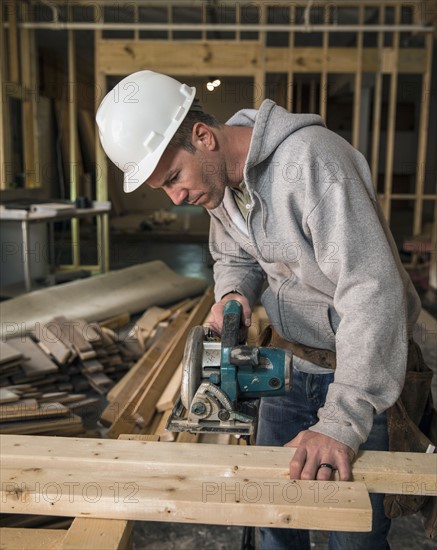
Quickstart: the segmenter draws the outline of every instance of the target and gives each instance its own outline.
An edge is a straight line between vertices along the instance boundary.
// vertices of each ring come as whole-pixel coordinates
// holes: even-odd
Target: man
[[[406,370],[408,339],[420,310],[420,301],[398,257],[395,245],[378,206],[368,166],[363,156],[340,137],[326,129],[319,115],[293,115],[266,99],[258,110],[241,110],[224,125],[203,112],[194,98],[194,90],[164,75],[143,71],[127,77],[104,99],[96,115],[102,144],[109,157],[123,169],[125,190],[132,191],[144,182],[154,189],[163,189],[175,204],[189,203],[204,206],[211,215],[210,247],[214,261],[216,303],[211,310],[210,323],[217,331],[221,331],[224,303],[235,298],[243,305],[243,325],[250,326],[252,308],[260,296],[273,326],[275,341],[291,346],[294,352],[293,389],[284,397],[262,399],[257,444],[296,447],[290,466],[291,479],[328,480],[335,468],[341,480],[351,479],[351,462],[359,448],[387,450],[386,410],[396,401],[402,389]],[[390,524],[383,511],[383,495],[372,495],[373,533],[331,533],[331,548],[388,548],[386,538]],[[260,534],[263,548],[309,548],[309,532],[297,530],[263,529]],[[127,102],[119,100],[125,90],[132,92]]]

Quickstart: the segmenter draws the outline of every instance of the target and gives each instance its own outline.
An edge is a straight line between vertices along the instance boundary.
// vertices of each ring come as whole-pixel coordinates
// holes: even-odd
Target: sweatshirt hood
[[[251,109],[243,109],[234,114],[227,122],[228,125],[249,127],[253,127],[253,133],[250,145],[248,156],[246,160],[246,169],[256,165],[268,158],[287,137],[301,129],[306,127],[315,125],[324,127],[325,125],[322,118],[318,115],[310,114],[292,114],[283,108],[276,105],[272,100],[267,99],[263,101],[259,110]]]

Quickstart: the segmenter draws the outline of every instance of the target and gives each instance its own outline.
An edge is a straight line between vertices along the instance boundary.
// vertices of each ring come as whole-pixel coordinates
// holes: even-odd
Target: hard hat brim
[[[124,174],[123,191],[129,193],[134,191],[147,181],[154,171],[167,146],[171,139],[163,141],[154,152],[148,155],[144,160],[137,164],[132,162],[132,170]]]

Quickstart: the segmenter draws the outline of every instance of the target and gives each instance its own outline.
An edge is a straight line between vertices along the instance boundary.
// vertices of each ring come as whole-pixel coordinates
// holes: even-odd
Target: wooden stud
[[[68,81],[69,85],[68,100],[69,136],[69,155],[70,199],[73,203],[78,195],[78,170],[77,127],[77,117],[76,70],[75,47],[75,34],[73,30],[68,30]],[[72,264],[76,270],[80,264],[80,246],[79,219],[73,218],[71,223]],[[69,14],[71,10],[69,6],[68,10]]]
[[[37,188],[40,184],[37,172],[38,148],[37,113],[37,85],[35,71],[35,47],[34,42],[35,38],[34,31],[29,29],[20,29],[21,55],[21,68],[22,94],[22,132],[24,143],[24,160],[26,188]]]
[[[327,70],[329,51],[329,32],[324,30],[323,35],[323,55],[321,75],[320,86],[320,104],[319,109],[320,115],[326,122],[327,110],[328,88],[328,77]],[[330,18],[330,12],[331,6],[328,5],[323,7],[324,13],[324,21],[326,25],[329,22]]]
[[[6,67],[6,45],[5,34],[3,24],[3,18],[4,11],[0,8],[0,190],[6,189],[10,182],[7,179],[7,161],[8,163],[10,158],[9,149],[9,144],[7,143],[5,138],[9,135],[9,131],[6,130],[6,114],[9,110],[5,106],[9,100],[6,91],[5,82],[7,82]]]
[[[108,200],[108,172],[107,159],[100,142],[98,132],[95,132],[96,184],[96,200],[104,202]],[[95,79],[95,109],[96,111],[106,93],[106,75],[102,67],[100,60],[101,50],[98,45],[106,42],[102,40],[102,31],[97,29],[94,33]],[[106,214],[98,218],[97,229],[97,244],[100,257],[104,259],[101,266],[104,272],[109,271],[109,260],[110,256],[109,245],[109,216]],[[102,16],[103,10],[97,4],[94,9],[95,20],[102,23]],[[120,68],[119,74],[126,74],[126,68]]]
[[[127,550],[134,522],[125,520],[97,519],[82,517],[76,517],[67,532],[59,548],[61,550]]]
[[[18,35],[17,20],[17,12],[20,5],[16,2],[9,1],[7,4],[8,20],[9,27],[8,28],[9,46],[8,50],[9,56],[9,81],[16,84],[20,84],[19,57]]]
[[[394,151],[395,140],[396,118],[398,78],[398,70],[400,39],[400,32],[393,32],[393,39],[392,57],[391,61],[392,71],[390,77],[390,84],[388,114],[387,135],[386,145],[387,144],[385,167],[384,198],[383,205],[383,212],[388,223],[390,223],[391,205],[391,197],[393,182],[393,173]],[[400,20],[400,5],[395,6],[395,23],[398,24]]]
[[[352,145],[359,150],[360,142],[360,121],[361,107],[362,85],[362,66],[363,44],[363,31],[359,31],[357,34],[356,63],[354,90],[353,115],[352,134]],[[362,4],[359,8],[359,24],[363,26],[364,20],[364,7]]]
[[[375,83],[373,105],[372,141],[371,152],[371,171],[374,186],[377,190],[379,170],[379,154],[381,127],[382,90],[382,52],[384,36],[384,33],[379,32],[377,38],[378,66],[375,72]],[[382,5],[379,9],[379,24],[383,24],[385,11]]]
[[[422,77],[422,88],[420,114],[418,147],[416,171],[416,177],[415,192],[417,197],[415,201],[413,229],[413,235],[419,235],[422,231],[423,197],[426,167],[426,159],[428,136],[429,112],[429,106],[431,94],[432,61],[433,41],[432,34],[425,37],[425,46],[427,58],[426,70]],[[433,223],[437,223],[436,218]]]

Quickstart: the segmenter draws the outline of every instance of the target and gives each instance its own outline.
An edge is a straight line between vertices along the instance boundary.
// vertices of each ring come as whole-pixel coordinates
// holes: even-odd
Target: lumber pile
[[[133,341],[120,339],[116,333],[106,326],[58,317],[41,327],[35,334],[12,338],[6,342],[0,341],[0,433],[62,435],[67,436],[86,435],[82,418],[93,413],[96,417],[101,408],[99,394],[104,395],[134,363],[141,353],[140,347]]]
[[[202,324],[213,303],[213,292],[209,288],[200,299],[182,302],[173,308],[165,310],[154,308],[137,321],[135,330],[146,351],[125,377],[108,392],[109,403],[101,417],[101,422],[108,427],[108,437],[115,438],[122,434],[155,434],[164,414],[156,409],[170,381],[172,381],[172,389],[167,391],[166,398],[170,404],[179,391],[180,385],[177,372],[182,358],[188,333],[193,326]]]

